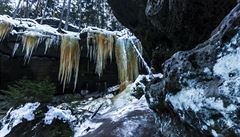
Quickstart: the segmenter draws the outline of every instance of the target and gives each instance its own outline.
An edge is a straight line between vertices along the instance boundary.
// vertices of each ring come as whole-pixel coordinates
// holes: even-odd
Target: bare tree
[[[27,18],[29,17],[29,0],[26,0],[26,5],[24,13],[24,17]]]
[[[23,0],[19,0],[16,8],[13,14],[13,18],[16,18],[16,16],[18,12],[20,5],[22,1]]]
[[[69,18],[70,11],[71,5],[71,0],[68,0],[67,14],[66,19],[65,25],[64,29],[67,30],[68,30]]]
[[[45,18],[46,9],[47,9],[48,0],[46,0],[45,7],[44,5],[44,10],[42,16],[40,24],[44,23],[43,22],[44,17]]]
[[[81,21],[82,11],[82,7],[81,2],[83,1],[79,0],[79,33],[81,30]]]
[[[61,29],[62,22],[64,13],[66,0],[64,0],[63,5],[62,11],[61,14],[60,21],[58,27],[58,31],[62,30]]]
[[[41,0],[37,0],[37,3],[35,11],[36,19],[38,16],[39,12],[39,8],[41,4]]]

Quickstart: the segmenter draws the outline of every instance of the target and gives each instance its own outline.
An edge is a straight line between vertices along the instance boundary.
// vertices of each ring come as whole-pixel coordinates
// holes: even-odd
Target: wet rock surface
[[[141,41],[146,51],[145,56],[150,61],[152,61],[152,65],[156,70],[161,71],[161,65],[165,60],[170,58],[174,53],[180,50],[189,50],[193,48],[198,44],[207,40],[210,36],[213,29],[218,26],[221,21],[229,12],[236,4],[236,0],[204,0],[200,1],[198,0],[186,0],[182,1],[170,0],[108,0],[109,4],[112,8],[114,14],[121,23],[132,31]]]
[[[240,70],[239,64],[240,56],[240,20],[239,22],[240,5],[238,4],[224,19],[213,33],[210,39],[189,51],[183,51],[175,53],[172,57],[163,64],[163,78],[153,81],[147,88],[146,97],[151,108],[157,113],[158,117],[159,129],[163,136],[240,136],[239,124],[240,122],[239,114],[240,104],[239,100],[240,94],[239,82]]]

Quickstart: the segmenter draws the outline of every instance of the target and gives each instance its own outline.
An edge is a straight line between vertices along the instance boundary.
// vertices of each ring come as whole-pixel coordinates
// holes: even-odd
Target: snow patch
[[[34,112],[40,105],[41,104],[37,102],[35,103],[28,103],[23,106],[19,107],[19,108],[12,111],[12,109],[10,109],[6,116],[0,121],[0,122],[3,125],[0,130],[0,137],[3,137],[10,133],[12,128],[23,122],[23,119],[30,121],[34,119],[35,117]]]
[[[52,106],[48,106],[48,110],[49,109],[47,113],[45,113],[44,123],[48,125],[52,124],[52,123],[54,119],[58,119],[64,121],[64,122],[68,122],[73,123],[71,122],[76,121],[76,117],[72,115],[71,111],[69,110],[63,110]]]
[[[111,118],[112,120],[112,121],[116,122],[120,120],[121,118],[125,117],[128,113],[138,110],[145,110],[149,109],[147,102],[145,97],[144,96],[139,100],[134,100],[130,103],[126,104],[123,106],[123,104],[119,105],[119,106],[112,109],[114,111],[111,111],[105,114],[103,117],[107,118]]]
[[[231,104],[229,106],[225,107],[224,106],[223,100],[219,99],[221,98],[209,97],[208,98],[205,96],[204,89],[200,88],[186,88],[188,89],[183,89],[175,95],[169,95],[169,93],[166,97],[166,100],[171,102],[172,106],[173,104],[174,109],[185,110],[191,109],[192,110],[196,112],[204,108],[208,108],[217,110],[225,114],[228,112],[232,112],[236,110],[237,108],[235,105]]]
[[[237,74],[239,75],[240,71],[240,48],[238,48],[237,47],[236,52],[233,52],[225,56],[224,56],[217,60],[217,62],[214,66],[213,71],[214,69],[214,74],[222,77],[227,80],[228,79],[232,77],[232,75]]]

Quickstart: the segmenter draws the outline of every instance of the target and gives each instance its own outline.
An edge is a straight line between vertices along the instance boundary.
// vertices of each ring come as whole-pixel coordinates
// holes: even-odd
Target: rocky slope
[[[143,96],[137,99],[131,95],[135,94],[134,90],[138,87],[144,90],[145,86],[140,81],[146,76],[139,76],[135,83],[130,85],[121,93],[116,96],[109,94],[100,98],[91,98],[79,101],[79,99],[75,101],[58,104],[31,103],[27,103],[15,108],[11,108],[8,112],[5,117],[0,120],[0,136],[13,137],[13,136],[26,137],[32,136],[37,137],[69,137],[71,136],[78,137],[82,136],[85,137],[139,137],[154,136],[158,137],[157,124],[155,123],[154,112],[149,108],[145,97]],[[162,75],[155,75],[155,77],[159,77]]]
[[[238,4],[224,19],[214,32],[209,40],[189,51],[183,51],[175,53],[172,57],[163,64],[163,69],[164,75],[162,79],[153,81],[148,87],[146,96],[151,108],[157,113],[160,132],[165,136],[240,136],[240,129],[239,125],[240,121],[239,113],[240,107],[240,87],[240,23],[240,4]]]
[[[121,23],[132,31],[141,41],[146,51],[145,56],[148,59],[152,61],[152,65],[156,70],[161,71],[161,65],[164,61],[172,56],[176,52],[180,50],[189,50],[193,48],[198,44],[205,41],[209,38],[212,31],[229,12],[236,4],[236,0],[183,0],[179,1],[175,0],[108,0],[109,4],[112,8],[114,14]]]

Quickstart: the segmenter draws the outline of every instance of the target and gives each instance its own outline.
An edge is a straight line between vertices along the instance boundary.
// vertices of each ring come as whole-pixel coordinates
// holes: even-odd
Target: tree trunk
[[[47,8],[48,0],[46,0],[45,7],[44,5],[44,10],[42,16],[42,18],[40,24],[44,23],[43,22],[44,17],[45,19],[45,13]]]
[[[18,12],[20,5],[22,1],[23,0],[19,0],[16,8],[13,14],[13,18],[16,18],[16,16]]]
[[[30,9],[29,4],[29,0],[27,0],[26,3],[26,13],[25,17],[28,18],[29,18],[29,7]]]
[[[36,14],[35,18],[39,17],[38,16],[39,10],[38,12],[39,8],[40,5],[41,1],[42,0],[37,0],[37,3],[35,11],[35,16]]]
[[[63,4],[63,8],[62,9],[60,21],[58,27],[58,31],[62,30],[61,29],[62,22],[64,13],[66,0],[64,0]]]
[[[82,9],[81,0],[79,0],[79,33],[81,30],[81,23]]]
[[[70,11],[71,5],[71,0],[68,0],[67,14],[66,19],[65,25],[64,29],[67,30],[68,30],[69,18]]]

